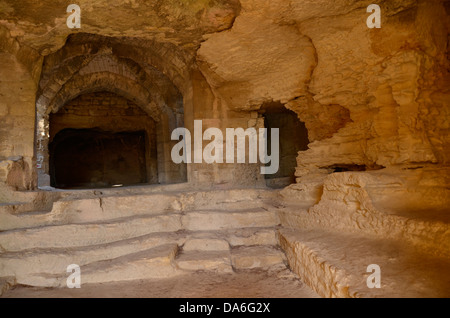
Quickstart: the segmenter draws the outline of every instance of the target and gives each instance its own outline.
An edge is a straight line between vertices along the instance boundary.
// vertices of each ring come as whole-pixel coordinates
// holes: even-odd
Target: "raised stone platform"
[[[279,234],[281,246],[286,252],[290,267],[307,284],[323,297],[387,297],[391,298],[406,297],[450,297],[450,259],[442,258],[431,256],[409,245],[387,239],[370,238],[366,236],[344,233],[340,234],[321,230],[290,230],[282,229]],[[366,268],[372,264],[379,265],[381,270],[381,288],[368,289],[367,278],[372,272],[368,273]]]
[[[158,193],[155,188],[138,187],[134,189],[60,191],[58,200],[53,203],[48,211],[14,213],[14,209],[4,209],[0,216],[3,230],[0,234],[0,277],[14,277],[17,284],[47,287],[64,287],[68,276],[66,269],[71,263],[81,266],[82,283],[100,283],[141,279],[171,277],[197,271],[232,272],[243,268],[267,268],[280,265],[284,267],[284,254],[276,248],[277,243],[276,234],[280,221],[272,203],[276,201],[277,195],[276,191],[248,189],[192,192],[186,191]]]

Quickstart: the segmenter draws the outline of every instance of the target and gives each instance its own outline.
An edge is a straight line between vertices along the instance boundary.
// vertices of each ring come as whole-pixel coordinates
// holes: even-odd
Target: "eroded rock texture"
[[[229,111],[258,110],[264,102],[279,101],[298,114],[309,130],[310,149],[299,155],[296,176],[300,177],[317,168],[340,164],[345,165],[389,166],[414,162],[448,164],[448,89],[449,85],[448,34],[448,1],[379,1],[382,8],[382,29],[368,29],[365,22],[368,15],[365,11],[370,1],[260,1],[231,1],[91,1],[78,3],[82,8],[82,29],[74,30],[67,27],[64,3],[1,1],[0,14],[2,29],[2,46],[5,53],[2,79],[10,82],[0,109],[3,115],[18,116],[23,120],[33,115],[33,99],[37,90],[38,105],[43,101],[38,98],[43,95],[54,110],[80,92],[82,86],[91,87],[94,80],[117,90],[127,86],[127,93],[147,104],[161,102],[158,96],[147,97],[140,87],[159,82],[143,64],[156,68],[186,97],[192,72],[198,66],[213,92],[213,101],[222,121]],[[22,105],[10,105],[16,101],[7,102],[7,96],[14,96],[12,82],[25,84],[29,75],[27,87],[19,87]],[[15,153],[10,143],[2,148],[4,158]],[[30,150],[22,149],[17,155],[33,156]],[[7,72],[8,67],[25,72],[21,79],[17,71]],[[76,34],[66,41],[69,34],[81,32],[86,35]],[[47,59],[42,69],[42,56]],[[110,74],[120,74],[120,79]]]
[[[48,149],[51,137],[50,118],[73,101],[91,94],[115,94],[139,107],[148,119],[154,132],[152,162],[147,164],[152,173],[147,179],[157,183],[189,182],[189,186],[207,187],[260,187],[266,184],[257,164],[216,164],[194,163],[178,167],[170,160],[171,131],[179,126],[193,130],[195,119],[203,119],[203,128],[262,128],[269,113],[292,110],[308,131],[296,158],[295,182],[282,191],[282,197],[307,214],[299,216],[289,209],[280,214],[283,227],[324,229],[405,241],[443,258],[450,255],[448,244],[439,245],[440,240],[447,240],[450,148],[450,0],[380,0],[376,2],[381,8],[381,28],[368,29],[366,9],[374,0],[154,0],[74,0],[81,8],[81,29],[67,28],[67,1],[0,0],[0,202],[28,201],[27,196],[13,191],[49,187],[51,170]],[[294,251],[288,258],[292,262],[296,260],[294,236],[286,235],[281,240],[285,248]],[[322,295],[348,295],[346,285],[338,291],[315,288]],[[118,132],[122,119],[107,124]],[[95,121],[88,119],[84,128],[95,128]],[[308,266],[318,263],[312,258]]]

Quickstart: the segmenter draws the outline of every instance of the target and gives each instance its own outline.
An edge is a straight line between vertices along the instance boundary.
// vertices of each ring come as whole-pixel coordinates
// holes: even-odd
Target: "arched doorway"
[[[184,126],[184,98],[182,93],[184,70],[183,64],[176,71],[171,68],[170,60],[159,60],[149,53],[156,47],[148,43],[142,43],[138,45],[147,45],[149,50],[142,52],[142,47],[123,40],[86,34],[78,34],[69,37],[64,47],[45,58],[36,100],[36,136],[35,151],[39,189],[50,189],[57,187],[95,187],[137,184],[162,184],[187,182],[187,165],[175,165],[170,158],[170,150],[176,142],[171,140],[171,133],[176,128]],[[66,173],[69,169],[79,173]]]
[[[116,94],[107,92],[98,92],[82,95],[70,101],[56,113],[50,115],[50,130],[49,157],[51,186],[57,188],[86,188],[107,187],[158,183],[157,156],[156,126],[154,120],[150,117],[134,103]]]

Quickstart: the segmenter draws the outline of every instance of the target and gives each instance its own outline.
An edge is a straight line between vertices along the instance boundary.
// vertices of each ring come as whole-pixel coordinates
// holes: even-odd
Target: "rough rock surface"
[[[259,269],[245,270],[236,273],[195,272],[184,276],[179,276],[171,278],[99,284],[88,284],[79,289],[45,289],[34,287],[17,286],[5,293],[3,297],[7,298],[38,297],[45,298],[49,297],[74,298],[80,297],[96,298],[100,297],[113,298],[140,298],[144,297],[155,298],[241,298],[249,297],[254,298],[318,298],[317,294],[310,288],[299,280],[297,276],[287,269],[275,269],[268,271],[263,271]]]
[[[244,231],[252,227],[275,225],[280,218],[283,226],[300,231],[306,229],[347,232],[369,239],[369,245],[381,237],[412,246],[433,257],[446,259],[450,256],[448,241],[450,138],[450,2],[446,0],[380,0],[382,28],[369,29],[366,24],[368,0],[200,0],[194,1],[80,0],[76,3],[82,8],[81,29],[68,29],[65,1],[0,0],[0,224],[3,238],[17,230],[18,237],[41,238],[38,227],[48,227],[50,231],[83,229],[87,235],[79,240],[109,243],[115,239],[129,239],[129,225],[137,225],[135,235],[145,235],[145,224],[158,218],[153,230],[177,229],[221,231],[228,226],[243,227],[238,233],[227,233],[227,239],[246,245],[259,240],[270,241],[263,228],[250,235]],[[264,125],[265,105],[280,104],[296,113],[308,130],[309,148],[298,153],[294,184],[283,190],[284,207],[278,211],[253,210],[255,201],[268,199],[256,192],[231,191],[226,194],[242,200],[233,202],[217,193],[210,196],[210,201],[232,210],[224,220],[226,212],[212,213],[201,194],[161,199],[157,209],[169,209],[173,214],[147,215],[145,193],[135,205],[135,213],[124,211],[123,206],[133,205],[134,196],[99,200],[97,195],[82,193],[78,201],[53,193],[48,196],[32,191],[38,187],[50,190],[50,173],[48,147],[50,135],[49,116],[80,95],[105,91],[119,95],[133,102],[158,124],[158,183],[188,182],[191,187],[202,188],[261,187],[265,181],[255,164],[193,164],[180,168],[170,160],[170,132],[177,127],[193,128],[194,119],[203,119],[204,128],[260,128]],[[294,235],[283,243],[291,263],[309,248],[302,241],[306,237]],[[40,242],[7,239],[6,247],[16,251]],[[343,290],[316,289],[323,296],[353,296]],[[120,215],[124,222],[107,223]],[[306,275],[305,267],[297,267],[297,272]],[[311,258],[308,266],[321,266]],[[98,229],[104,230],[103,236],[95,234]],[[193,213],[184,215],[185,209],[192,209]],[[194,242],[186,246],[196,251]],[[79,225],[95,220],[90,226]]]
[[[382,12],[382,29],[369,29],[366,25],[368,1],[341,0],[331,4],[327,1],[257,1],[253,0],[231,1],[158,1],[150,3],[142,1],[82,1],[82,32],[68,28],[65,24],[67,15],[61,2],[52,3],[27,1],[18,5],[15,1],[3,0],[0,6],[1,46],[4,52],[2,80],[9,79],[2,86],[6,90],[0,106],[0,113],[10,125],[3,126],[5,139],[22,138],[19,130],[26,130],[25,141],[5,144],[0,157],[22,156],[29,170],[33,166],[30,130],[38,81],[43,96],[50,100],[49,108],[69,100],[78,82],[88,86],[94,81],[101,81],[103,86],[128,87],[127,91],[147,105],[149,98],[142,86],[161,81],[154,78],[142,61],[146,60],[179,89],[186,100],[189,90],[184,83],[193,79],[191,69],[200,69],[213,94],[214,117],[230,124],[233,111],[258,110],[264,102],[279,101],[297,113],[309,130],[310,149],[299,154],[297,176],[301,177],[316,169],[333,165],[363,165],[374,167],[421,162],[426,163],[449,164],[449,66],[448,51],[449,1],[380,1]],[[108,42],[114,52],[85,45],[83,49],[75,46],[90,41],[101,43]],[[128,61],[120,60],[125,56],[141,63],[134,66]],[[13,99],[20,90],[22,106]],[[152,103],[158,104],[162,96],[151,96]],[[61,75],[49,73],[56,65]],[[76,57],[79,63],[67,63],[67,59]],[[6,71],[9,66],[12,70],[20,69],[25,73]],[[13,120],[17,129],[10,130]],[[48,61],[42,67],[42,56]],[[74,77],[62,76],[66,71]],[[154,105],[153,114],[159,110]],[[18,86],[15,93],[12,85]]]

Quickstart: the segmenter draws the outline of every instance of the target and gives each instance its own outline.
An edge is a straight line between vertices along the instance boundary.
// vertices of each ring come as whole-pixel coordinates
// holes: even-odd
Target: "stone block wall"
[[[69,102],[58,112],[50,115],[50,149],[52,148],[54,139],[65,130],[70,129],[72,135],[76,132],[74,129],[83,131],[83,137],[91,130],[92,136],[99,136],[103,135],[106,139],[106,134],[109,133],[111,138],[115,135],[125,138],[127,133],[132,133],[143,132],[145,139],[142,145],[145,145],[145,171],[146,177],[144,183],[158,183],[158,177],[156,139],[156,129],[154,121],[145,112],[132,102],[122,97],[112,93],[106,92],[97,92],[79,96],[75,99]],[[117,154],[123,153],[126,158],[128,156],[123,151],[119,142],[115,147],[120,147],[116,149]],[[99,153],[92,153],[88,156],[101,156],[107,154],[99,150]],[[142,177],[131,178],[130,176],[129,180],[134,180],[136,184],[141,182]],[[122,183],[126,183],[127,178],[116,178],[118,180],[123,180]],[[140,144],[136,144],[133,153],[138,149]],[[129,162],[134,162],[136,159],[130,158]],[[105,175],[111,175],[111,173],[104,171]],[[113,169],[121,170],[119,166]],[[104,158],[105,163],[110,159]],[[54,159],[49,162],[56,163]],[[135,171],[128,169],[129,173]],[[87,163],[89,158],[84,158]],[[107,157],[111,157],[110,153]],[[84,159],[81,155],[80,159]]]
[[[21,49],[17,42],[11,38],[9,33],[0,27],[0,164],[1,168],[0,175],[0,182],[17,190],[29,190],[35,187],[34,135],[35,121],[35,100],[36,84],[33,63],[39,63],[40,59],[34,54],[24,55],[27,50]]]

